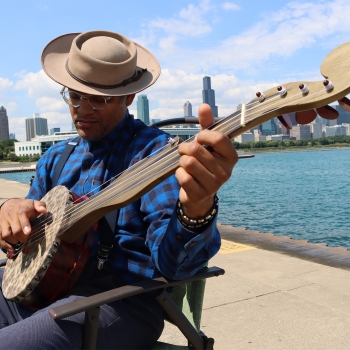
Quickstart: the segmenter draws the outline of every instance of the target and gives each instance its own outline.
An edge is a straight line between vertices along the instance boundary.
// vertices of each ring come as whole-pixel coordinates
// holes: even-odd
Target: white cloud
[[[13,118],[10,117],[9,120],[9,129],[10,133],[15,133],[15,136],[17,140],[21,141],[25,141],[26,139],[25,121],[25,117]]]
[[[213,7],[210,0],[203,0],[199,2],[198,6],[191,4],[181,10],[172,18],[161,18],[159,17],[145,24],[141,37],[134,38],[135,41],[143,45],[148,46],[156,42],[162,50],[170,52],[170,50],[174,49],[176,42],[182,39],[187,39],[191,37],[196,37],[201,36],[212,31],[212,28],[204,17]]]
[[[262,63],[274,56],[286,57],[305,47],[309,47],[321,38],[330,37],[334,34],[350,31],[350,23],[347,18],[347,14],[350,13],[350,3],[340,0],[329,3],[323,2],[318,4],[310,3],[293,2],[288,4],[281,10],[274,13],[270,13],[262,20],[243,32],[225,39],[222,43],[213,49],[207,50],[204,56],[209,58],[210,65],[239,69],[242,68],[249,69],[252,65]],[[221,54],[214,55],[214,51]]]
[[[61,128],[61,131],[66,131],[71,130],[71,118],[70,114],[67,108],[67,113],[63,113],[55,112],[54,111],[41,113],[40,116],[47,119],[48,121],[48,128],[59,127]]]
[[[27,73],[23,75],[19,81],[15,84],[14,89],[17,90],[23,90],[21,89],[27,90],[28,96],[34,98],[40,98],[44,96],[50,96],[55,97],[59,96],[59,92],[62,88],[59,84],[55,82],[46,75],[43,70],[38,71],[40,72],[34,73]]]
[[[210,21],[215,16],[219,16],[219,6],[230,10],[237,9],[235,3],[227,1],[220,4],[213,1],[201,1],[198,6],[190,5],[182,10],[172,18],[159,18],[144,24],[143,35],[140,39],[145,46],[149,46],[161,62],[165,62],[167,68],[178,69],[184,69],[188,72],[198,73],[208,66],[213,74],[242,71],[251,74],[265,68],[266,62],[272,58],[278,64],[277,57],[286,58],[305,48],[328,46],[330,47],[348,40],[350,29],[350,22],[347,17],[350,12],[350,2],[343,0],[335,0],[326,2],[308,2],[296,1],[287,3],[281,10],[266,12],[260,20],[241,32],[235,32],[235,28],[223,35],[217,40],[217,28]],[[214,32],[214,38],[210,35]],[[201,41],[197,38],[205,39]]]
[[[17,111],[18,107],[16,103],[14,102],[7,102],[6,104],[6,108],[7,114],[10,118],[11,114],[12,114]]]
[[[4,93],[5,92],[13,86],[13,82],[6,78],[1,78],[0,76],[0,93]]]
[[[41,113],[46,112],[58,111],[63,110],[68,110],[68,105],[64,102],[62,98],[42,97],[41,97],[36,100],[36,104],[39,109]]]
[[[221,5],[224,10],[233,10],[235,11],[241,9],[239,8],[241,7],[236,4],[232,2],[223,2],[225,3],[221,3],[223,4]]]

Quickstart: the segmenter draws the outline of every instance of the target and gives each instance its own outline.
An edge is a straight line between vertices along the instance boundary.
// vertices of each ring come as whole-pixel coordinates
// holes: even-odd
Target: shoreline
[[[350,146],[346,146],[316,147],[304,147],[300,146],[302,147],[293,147],[277,148],[279,147],[273,148],[256,148],[248,149],[250,148],[243,149],[239,149],[236,151],[240,151],[259,153],[269,153],[290,152],[305,152],[310,151],[308,152],[317,151],[322,151],[343,150],[350,150]]]

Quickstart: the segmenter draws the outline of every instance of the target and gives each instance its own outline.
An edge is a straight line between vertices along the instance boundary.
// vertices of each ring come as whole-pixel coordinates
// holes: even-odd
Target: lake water
[[[336,149],[332,150],[280,152],[256,154],[254,158],[241,159],[236,166],[230,179],[219,192],[220,203],[219,222],[239,227],[282,235],[289,236],[295,239],[305,239],[313,243],[320,242],[333,246],[342,246],[350,249],[350,182],[349,178],[350,170],[350,149]],[[21,182],[28,183],[34,172],[0,174],[0,176]]]
[[[350,249],[350,188],[349,184],[350,162],[350,149],[337,149],[332,150],[284,152],[256,154],[254,158],[241,159],[236,166],[230,179],[219,192],[220,204],[219,222],[239,227],[282,235],[290,236],[295,239],[305,239],[313,243],[320,242],[333,246],[342,246]]]
[[[9,179],[15,181],[21,182],[27,184],[29,184],[29,182],[32,176],[35,175],[35,171],[30,171],[28,172],[22,172],[4,173],[0,173],[0,177],[3,178]]]

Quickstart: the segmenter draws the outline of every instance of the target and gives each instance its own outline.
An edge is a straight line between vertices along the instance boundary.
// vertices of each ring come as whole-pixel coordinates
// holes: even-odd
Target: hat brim
[[[47,44],[42,53],[41,58],[41,63],[44,71],[49,77],[58,83],[71,89],[88,94],[111,96],[120,96],[132,94],[142,91],[153,84],[158,78],[160,74],[160,65],[156,59],[148,50],[136,43],[135,43],[137,50],[137,67],[142,68],[147,68],[139,80],[132,82],[125,86],[109,89],[93,87],[84,84],[74,79],[67,71],[65,67],[74,38],[81,33],[70,33],[58,37]]]

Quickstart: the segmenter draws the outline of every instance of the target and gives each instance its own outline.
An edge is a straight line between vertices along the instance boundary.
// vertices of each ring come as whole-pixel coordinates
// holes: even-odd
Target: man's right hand
[[[41,201],[20,199],[10,199],[3,204],[0,210],[0,246],[8,252],[8,256],[11,257],[13,253],[13,247],[9,244],[25,243],[31,233],[31,229],[30,220],[35,218],[38,216],[47,212],[45,203]]]

